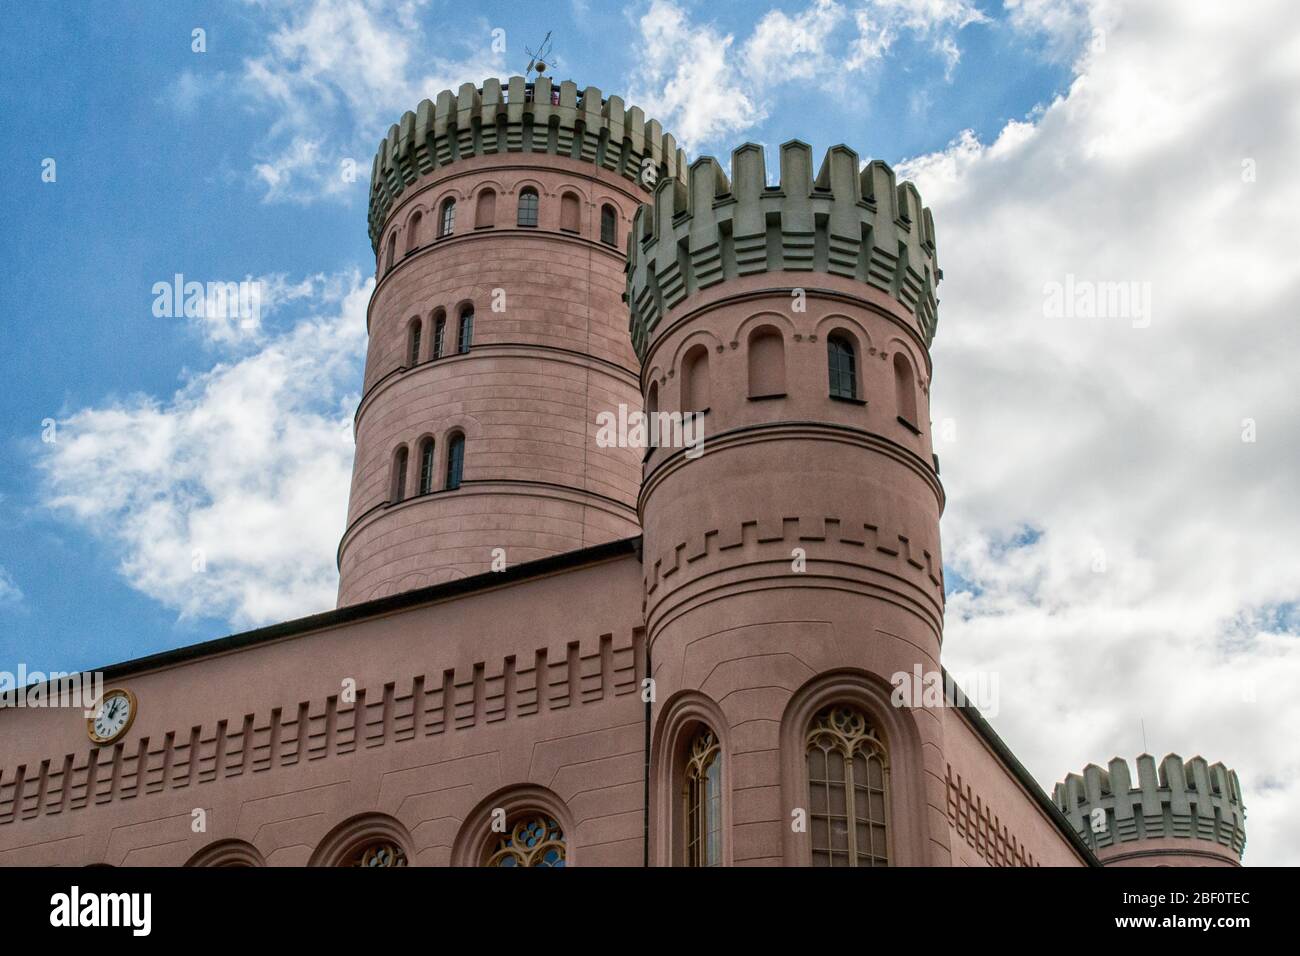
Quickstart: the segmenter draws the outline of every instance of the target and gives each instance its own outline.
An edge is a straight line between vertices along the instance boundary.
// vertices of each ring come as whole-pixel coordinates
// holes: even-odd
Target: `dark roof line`
[[[969,702],[969,698],[957,685],[945,668],[941,667],[947,703],[961,712],[1017,780],[1021,784],[1089,866],[1100,868],[1102,864],[1065,815],[1043,789],[994,730],[976,707]]]
[[[641,538],[637,536],[580,549],[516,565],[499,572],[489,572],[408,591],[268,626],[113,664],[99,669],[107,680],[318,630],[379,616],[423,604],[486,590],[632,554],[639,554]]]

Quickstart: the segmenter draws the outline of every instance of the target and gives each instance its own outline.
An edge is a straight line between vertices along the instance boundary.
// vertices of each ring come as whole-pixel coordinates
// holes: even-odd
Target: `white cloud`
[[[369,161],[376,143],[401,114],[441,91],[503,73],[503,55],[493,51],[489,24],[481,21],[437,21],[435,33],[426,29],[427,0],[314,0],[306,5],[262,8],[269,22],[266,51],[245,61],[241,85],[247,98],[272,116],[268,135],[256,148],[255,176],[265,186],[267,199],[305,202],[344,195],[368,182]],[[363,172],[355,178],[344,177],[341,165],[351,158]]]
[[[140,396],[78,411],[60,422],[59,443],[45,446],[46,505],[83,524],[119,551],[121,575],[134,587],[183,615],[217,617],[247,628],[333,607],[337,582],[333,556],[344,525],[352,457],[351,417],[365,343],[365,310],[374,282],[354,276],[310,279],[314,308],[330,310],[299,321],[290,330],[267,340],[258,352],[195,376],[167,401]],[[305,298],[304,285],[281,280],[272,284],[273,306]]]
[[[0,566],[0,609],[12,608],[21,604],[24,597],[22,590],[4,567]]]
[[[1090,763],[1138,753],[1144,727],[1151,750],[1222,760],[1241,773],[1249,811],[1250,863],[1300,862],[1300,833],[1289,823],[1300,792],[1300,758],[1286,729],[1300,721],[1300,704],[1289,691],[1300,682],[1300,582],[1295,575],[1300,513],[1295,491],[1300,435],[1293,371],[1300,363],[1300,252],[1292,217],[1300,202],[1300,180],[1291,171],[1300,140],[1294,91],[1300,83],[1300,8],[1279,1],[1246,17],[1223,6],[1144,2],[1130,5],[1098,4],[1088,22],[1108,24],[1104,49],[1086,48],[1069,92],[1024,122],[1010,123],[990,147],[965,132],[946,151],[902,164],[934,210],[943,281],[932,414],[949,499],[944,519],[945,563],[952,580],[969,582],[949,599],[944,657],[955,671],[997,670],[1001,678],[1000,732],[1045,785]],[[1128,318],[1046,318],[1044,289],[1069,275],[1079,280],[1150,282],[1153,312],[1149,328]],[[1242,442],[1245,419],[1256,422],[1257,441]],[[1254,161],[1258,181],[1243,181],[1245,161]]]
[[[816,0],[794,13],[772,8],[757,19],[750,34],[741,41],[712,24],[697,22],[677,0],[653,0],[636,22],[642,43],[636,71],[629,81],[630,99],[671,130],[681,146],[692,152],[705,145],[730,146],[732,137],[766,120],[776,93],[786,84],[814,85],[846,96],[861,73],[874,68],[903,34],[929,41],[933,53],[943,65],[945,79],[950,81],[961,56],[955,34],[968,25],[986,22],[987,18],[967,0],[860,0],[856,3]]]

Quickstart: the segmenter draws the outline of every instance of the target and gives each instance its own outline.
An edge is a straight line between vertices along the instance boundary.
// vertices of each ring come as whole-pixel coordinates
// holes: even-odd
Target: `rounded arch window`
[[[476,201],[475,222],[475,229],[492,228],[495,224],[495,216],[496,194],[492,188],[485,188],[479,194]]]
[[[395,503],[401,502],[405,496],[409,453],[406,446],[402,445],[396,450],[393,460],[390,493],[390,502]]]
[[[446,328],[446,315],[444,311],[440,309],[435,313],[434,322],[432,358],[438,358],[444,356],[444,351]]]
[[[682,365],[681,412],[705,412],[710,406],[709,357],[707,347],[701,344],[693,347],[686,353]]]
[[[539,198],[536,189],[527,186],[521,191],[518,202],[517,217],[517,225],[521,227],[534,227],[538,226],[539,210]]]
[[[748,364],[748,386],[750,398],[763,398],[784,395],[786,391],[786,377],[784,344],[781,332],[773,326],[767,325],[753,330],[749,336],[747,352]]]
[[[889,866],[888,837],[888,750],[866,712],[853,705],[835,704],[821,710],[813,720],[805,738],[809,803],[808,807],[813,866]]]
[[[434,460],[435,445],[433,438],[426,438],[420,443],[419,456],[419,494],[427,494],[432,493],[435,467]]]
[[[422,219],[422,213],[417,210],[411,217],[408,226],[408,233],[406,250],[408,254],[418,248],[419,244],[419,236]]]
[[[397,233],[395,228],[394,231],[389,235],[386,252],[386,259],[384,269],[385,272],[390,271],[393,267],[395,263],[397,238]]]
[[[567,192],[562,195],[561,202],[561,218],[560,227],[562,231],[573,233],[580,233],[580,200],[576,193]]]
[[[559,822],[551,815],[538,811],[525,811],[512,821],[504,834],[493,834],[484,856],[484,865],[491,867],[566,867],[567,849],[565,835]]]
[[[854,400],[858,399],[857,380],[857,359],[853,342],[847,335],[841,332],[834,332],[827,338],[829,391],[830,397]]]
[[[601,214],[600,239],[602,243],[612,246],[617,246],[617,212],[613,205],[607,204],[602,206]]]
[[[408,327],[406,365],[412,367],[419,364],[421,356],[422,322],[418,317],[411,320]]]
[[[914,430],[918,429],[918,417],[915,376],[910,360],[900,351],[896,351],[893,356],[897,412],[898,417]]]
[[[446,478],[445,490],[454,490],[460,487],[463,479],[464,463],[464,451],[465,439],[462,433],[456,432],[449,438],[448,443]]]
[[[454,233],[456,215],[456,202],[454,198],[448,198],[442,203],[439,227],[439,235],[443,237],[451,235]]]

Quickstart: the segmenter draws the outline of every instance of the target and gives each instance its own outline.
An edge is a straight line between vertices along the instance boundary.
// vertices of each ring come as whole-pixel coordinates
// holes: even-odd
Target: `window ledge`
[[[779,393],[773,393],[757,395],[752,395],[748,396],[748,401],[759,401],[775,399],[779,399],[787,397],[787,392],[781,392]]]
[[[918,436],[921,434],[921,430],[915,425],[901,416],[897,416],[897,421],[914,434]]]
[[[864,407],[867,405],[867,401],[863,399],[852,398],[845,396],[830,395],[829,398],[834,401],[842,402]]]

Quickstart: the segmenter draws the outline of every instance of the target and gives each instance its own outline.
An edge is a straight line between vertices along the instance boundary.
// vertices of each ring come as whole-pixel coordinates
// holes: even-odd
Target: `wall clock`
[[[92,742],[101,745],[111,743],[124,736],[134,720],[138,708],[135,695],[130,691],[123,688],[106,691],[94,716],[87,720],[87,731]]]

